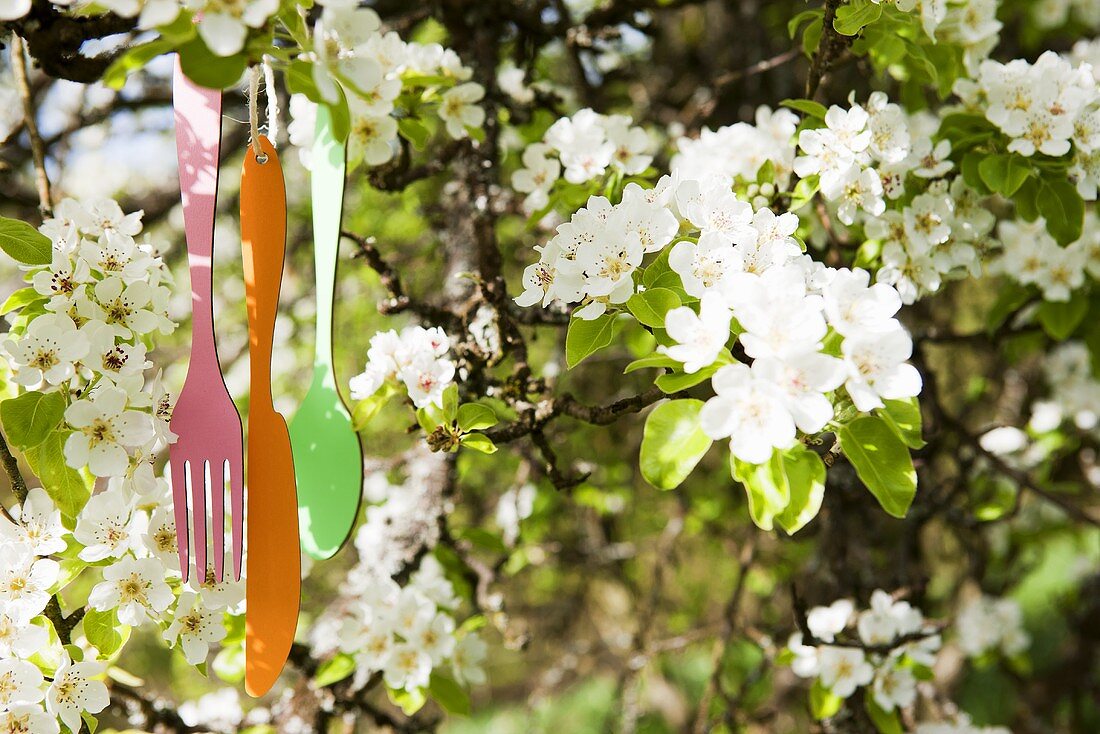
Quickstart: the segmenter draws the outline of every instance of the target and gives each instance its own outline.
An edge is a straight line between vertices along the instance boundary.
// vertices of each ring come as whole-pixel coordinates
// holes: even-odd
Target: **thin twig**
[[[715,695],[722,693],[721,679],[722,669],[722,660],[729,646],[737,626],[737,618],[745,586],[746,577],[755,559],[756,547],[755,534],[742,546],[738,564],[738,575],[730,596],[723,608],[721,634],[715,641],[711,657],[712,673],[696,711],[693,730],[696,734],[701,734],[708,730],[710,705]]]
[[[52,212],[52,201],[49,181],[45,165],[46,151],[44,143],[37,126],[35,106],[26,63],[24,41],[18,34],[12,34],[11,59],[16,84],[22,101],[25,127],[29,138],[35,173],[36,186],[39,197],[40,211],[43,217],[49,217]]]

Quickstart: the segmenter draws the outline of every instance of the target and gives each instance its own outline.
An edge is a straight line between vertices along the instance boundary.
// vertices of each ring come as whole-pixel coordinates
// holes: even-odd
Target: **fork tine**
[[[194,544],[195,568],[198,575],[197,583],[201,585],[206,582],[207,576],[207,498],[210,468],[209,462],[204,460],[200,465],[199,477],[195,477],[194,465],[192,467],[190,488],[191,492],[192,520],[194,528]]]
[[[240,581],[242,568],[243,554],[245,500],[245,491],[242,473],[239,463],[235,468],[232,462],[229,465],[231,508],[233,567],[235,581]]]
[[[171,458],[170,463],[172,482],[174,515],[180,568],[183,582],[188,581],[189,571],[189,539],[187,497],[187,474],[186,461],[176,458]]]
[[[211,478],[210,490],[212,507],[212,535],[214,559],[214,572],[216,581],[220,583],[223,579],[225,532],[224,516],[225,506],[225,479],[226,461],[211,464],[210,470]]]

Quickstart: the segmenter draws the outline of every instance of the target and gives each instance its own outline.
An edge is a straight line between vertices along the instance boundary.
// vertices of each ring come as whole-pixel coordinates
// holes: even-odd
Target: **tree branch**
[[[35,105],[25,58],[25,49],[23,40],[18,34],[13,34],[10,56],[17,88],[22,102],[24,117],[24,124],[29,139],[35,173],[35,181],[39,199],[40,214],[45,218],[50,216],[52,211],[52,201],[49,181],[45,165],[46,149],[42,138],[38,130]]]
[[[416,314],[432,324],[447,327],[454,326],[459,320],[458,316],[449,310],[418,301],[408,296],[399,275],[392,265],[385,260],[377,248],[375,238],[371,237],[364,237],[348,231],[343,231],[342,236],[355,242],[359,249],[355,256],[364,259],[367,263],[379,276],[382,284],[388,294],[388,298],[380,303],[378,307],[381,314],[392,315],[408,311]]]
[[[0,459],[8,476],[11,488],[21,505],[25,501],[29,492],[26,482],[19,469],[18,462],[12,453],[7,443],[6,438],[1,430],[0,433]]]
[[[817,93],[823,78],[833,63],[847,48],[851,42],[852,38],[839,34],[835,29],[834,24],[837,8],[842,4],[842,0],[825,0],[822,35],[817,48],[812,58],[806,82],[805,95],[806,99],[813,99]]]

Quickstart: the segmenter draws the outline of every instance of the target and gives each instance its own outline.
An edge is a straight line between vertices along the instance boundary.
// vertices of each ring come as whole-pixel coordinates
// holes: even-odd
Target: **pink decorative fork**
[[[179,437],[170,449],[174,510],[180,566],[184,581],[189,577],[189,513],[194,532],[192,537],[198,584],[207,580],[207,505],[211,506],[214,572],[216,581],[223,580],[224,544],[225,482],[230,482],[233,562],[234,579],[240,580],[243,550],[244,493],[242,425],[240,417],[224,383],[219,364],[213,330],[212,277],[213,238],[221,135],[221,91],[199,87],[184,75],[177,59],[173,82],[173,95],[178,160],[193,306],[191,354],[185,384],[173,412],[171,428]]]

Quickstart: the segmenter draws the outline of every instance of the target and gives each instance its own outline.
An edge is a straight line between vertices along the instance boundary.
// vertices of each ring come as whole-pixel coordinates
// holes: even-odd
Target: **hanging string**
[[[248,104],[250,131],[250,143],[257,161],[261,163],[266,162],[267,158],[260,144],[259,137],[259,125],[258,96],[260,69],[256,66],[250,67],[249,79]]]
[[[267,117],[268,137],[274,147],[277,143],[279,113],[278,104],[278,97],[275,86],[273,69],[270,60],[271,56],[265,55],[263,61],[264,86],[267,99]]]

